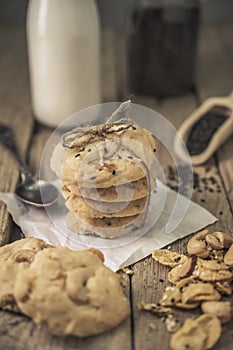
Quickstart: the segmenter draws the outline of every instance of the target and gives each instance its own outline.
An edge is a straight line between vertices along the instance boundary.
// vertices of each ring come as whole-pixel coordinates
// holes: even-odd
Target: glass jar
[[[160,97],[173,96],[194,89],[195,85],[195,73],[199,19],[200,15],[199,2],[195,0],[141,0],[133,7],[131,17],[131,22],[128,39],[128,84],[131,91]]]

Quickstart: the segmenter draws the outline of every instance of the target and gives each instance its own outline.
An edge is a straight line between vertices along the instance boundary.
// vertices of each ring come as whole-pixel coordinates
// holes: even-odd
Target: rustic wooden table
[[[26,317],[8,312],[0,311],[0,349],[5,350],[47,350],[64,349],[97,350],[112,349],[161,350],[169,349],[170,334],[166,331],[164,323],[153,315],[136,309],[138,302],[142,299],[148,302],[158,302],[166,283],[167,269],[160,266],[149,257],[131,266],[134,272],[132,276],[124,274],[127,295],[130,299],[132,312],[130,317],[117,328],[105,334],[85,339],[79,339],[74,337],[60,338],[49,334],[44,327],[37,326]],[[10,125],[14,130],[20,150],[29,163],[33,172],[37,174],[39,167],[41,152],[52,130],[36,124],[32,116],[30,101],[24,31],[20,28],[0,28],[0,121]],[[229,93],[233,87],[233,27],[222,26],[220,27],[205,27],[201,29],[201,35],[199,44],[197,78],[197,95],[189,93],[183,96],[158,101],[154,98],[137,96],[136,103],[143,104],[160,112],[177,127],[192,110],[202,101],[210,96],[225,95]],[[201,180],[199,188],[194,189],[193,200],[205,207],[220,219],[211,228],[233,233],[233,137],[231,137],[207,163],[194,169],[200,179],[214,177],[219,185],[218,191],[210,192]],[[124,35],[105,32],[103,36],[103,50],[104,54],[103,71],[103,85],[105,101],[114,101],[120,97],[128,97],[125,85],[125,63],[119,52],[125,47]],[[19,173],[16,162],[9,153],[0,144],[0,192],[13,191],[19,179]],[[0,244],[4,245],[16,237],[19,230],[14,226],[4,204],[0,202]],[[232,350],[233,340],[233,323],[231,322],[223,327],[224,335],[213,349]],[[158,156],[167,176],[169,167],[172,163],[165,149],[159,144]],[[172,244],[171,249],[185,253],[188,237]],[[176,312],[179,319],[183,320],[190,312]],[[191,311],[192,318],[199,315],[200,311]],[[151,330],[150,323],[156,324],[156,330]],[[175,180],[170,183],[175,187]]]

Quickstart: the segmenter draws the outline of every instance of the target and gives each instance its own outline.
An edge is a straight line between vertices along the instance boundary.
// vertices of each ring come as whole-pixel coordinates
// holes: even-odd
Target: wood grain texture
[[[132,294],[134,309],[133,313],[134,319],[135,349],[156,350],[169,349],[170,334],[166,331],[164,322],[152,314],[145,313],[137,309],[138,302],[142,299],[148,302],[154,303],[158,302],[165,288],[168,268],[161,266],[150,257],[133,265],[134,274],[132,280]],[[232,194],[230,195],[232,188],[232,142],[231,140],[219,151],[217,160],[220,164],[216,166],[216,159],[212,159],[206,164],[193,169],[199,179],[199,184],[193,193],[192,199],[198,203],[205,207],[217,217],[219,221],[215,224],[210,226],[210,230],[222,230],[233,234],[233,221],[231,209],[229,202],[232,204]],[[233,76],[232,71],[232,64],[227,53],[221,50],[222,48],[217,37],[218,30],[212,28],[208,28],[202,31],[199,53],[198,87],[201,101],[212,95],[223,95],[228,93],[231,88],[232,80],[228,78]],[[172,98],[159,102],[151,98],[143,98],[145,104],[158,111],[168,119],[174,126],[178,127],[182,120],[192,112],[196,106],[196,99],[191,95],[187,95],[180,98]],[[232,345],[232,335],[231,324],[224,325],[224,334],[214,349],[219,350],[231,349]],[[166,149],[163,145],[159,144],[157,153],[166,175],[168,175],[167,166],[173,164],[172,160]],[[179,320],[183,322],[186,317],[197,317],[200,313],[200,309],[193,311],[176,311],[175,314]],[[172,251],[186,252],[186,246],[189,236],[172,244],[171,247]],[[156,329],[152,331],[149,326],[150,322],[156,324]],[[227,29],[228,39],[224,39],[228,43],[232,30]],[[213,185],[210,179],[215,178],[216,183]],[[221,159],[224,151],[225,152],[224,163]],[[233,302],[233,298],[229,297],[230,301]],[[227,45],[228,50],[233,52]],[[172,181],[174,186],[176,181]]]
[[[68,337],[65,339],[59,338],[51,335],[42,327],[32,325],[32,321],[28,322],[25,327],[29,328],[33,327],[37,340],[38,349],[44,349],[45,344],[46,345],[45,349],[57,350],[58,349],[72,349],[89,350],[93,349],[98,350],[109,350],[107,349],[117,350],[124,347],[124,349],[129,350],[131,349],[131,320],[129,316],[120,326],[113,330],[98,336],[86,339],[80,339],[73,337]],[[40,165],[41,157],[45,145],[52,131],[48,129],[38,125],[36,134],[33,140],[31,147],[29,156],[30,160],[30,167],[34,170],[35,174],[38,174]],[[121,273],[127,296],[129,297],[129,276],[123,273]],[[33,346],[29,348],[24,348],[29,350],[34,349]]]
[[[22,29],[0,29],[0,72],[1,76],[0,93],[0,122],[11,127],[14,131],[19,150],[25,159],[33,128],[33,120],[29,100],[29,93],[27,67],[25,46],[24,33]],[[12,155],[0,143],[0,192],[13,192],[19,179],[19,173],[17,164]],[[0,202],[0,245],[3,245],[9,241],[12,228],[12,222],[4,204]]]
[[[200,64],[201,68],[199,72],[199,79],[200,83],[199,88],[199,94],[202,101],[203,101],[210,96],[217,96],[228,95],[233,89],[233,30],[232,26],[221,26],[214,30],[212,27],[207,27],[205,32],[207,37],[206,39],[204,33],[201,37],[200,54]],[[233,213],[233,134],[220,148],[215,155],[219,170],[224,183],[225,192],[227,196],[232,213]],[[204,62],[209,62],[208,67],[209,71],[205,70]],[[208,39],[208,45],[204,45],[207,40]],[[209,77],[206,75],[208,71]]]
[[[130,350],[169,350],[169,335],[162,320],[151,314],[138,310],[137,305],[139,301],[143,299],[147,302],[158,302],[167,282],[167,268],[161,266],[149,257],[133,265],[134,275],[130,276],[123,274],[124,283],[126,287],[126,293],[132,301],[132,316],[115,329],[105,334],[85,339],[79,339],[74,337],[60,338],[49,334],[45,328],[34,324],[31,320],[21,315],[16,315],[0,310],[0,349],[9,350],[63,350],[67,349],[90,350],[117,350],[121,349]],[[0,83],[0,121],[6,123],[14,128],[21,152],[25,157],[28,149],[30,165],[34,175],[38,174],[41,154],[46,142],[52,131],[39,125],[33,130],[33,121],[30,110],[29,94],[24,34],[22,30],[7,29],[0,31],[0,61],[1,77],[4,84]],[[233,233],[232,205],[233,201],[232,174],[232,152],[233,140],[231,139],[221,147],[216,156],[203,166],[195,167],[194,171],[199,179],[199,185],[193,190],[193,200],[205,207],[218,217],[219,221],[210,228]],[[202,29],[199,53],[198,76],[198,86],[200,101],[212,95],[223,95],[229,93],[232,88],[232,62],[233,52],[232,43],[233,31],[232,27],[217,28],[208,27]],[[103,85],[104,101],[114,101],[121,96],[126,98],[127,88],[125,81],[125,73],[124,58],[117,61],[116,51],[124,50],[125,44],[124,37],[115,38],[116,34],[109,31],[103,33]],[[163,114],[176,128],[197,105],[196,97],[191,94],[159,101],[152,97],[136,96],[135,102],[152,108]],[[8,152],[0,145],[0,191],[13,191],[18,180],[19,173],[15,162]],[[176,179],[169,181],[169,166],[175,166],[165,146],[158,143],[158,156],[164,170],[167,180],[172,185],[177,186]],[[224,326],[224,335],[213,350],[230,350],[232,346],[232,322]],[[1,203],[0,210],[0,232],[4,232],[4,237],[8,239],[11,229],[5,207]],[[194,317],[200,314],[200,310],[183,312],[178,310],[174,313],[181,321],[190,316]],[[186,252],[187,237],[171,245],[171,249],[180,252]],[[32,143],[29,150],[28,146],[32,132],[34,132]],[[156,330],[151,330],[150,323],[156,324]],[[212,184],[210,178],[215,178],[216,183]],[[121,91],[120,84],[124,85]]]

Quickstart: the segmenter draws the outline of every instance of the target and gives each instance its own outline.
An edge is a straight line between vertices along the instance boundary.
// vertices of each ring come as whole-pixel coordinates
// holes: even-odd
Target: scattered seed
[[[191,156],[195,155],[200,154],[207,148],[212,138],[215,133],[228,118],[231,112],[229,108],[217,105],[216,105],[207,112],[194,124],[192,129],[189,135],[186,145],[189,152]]]

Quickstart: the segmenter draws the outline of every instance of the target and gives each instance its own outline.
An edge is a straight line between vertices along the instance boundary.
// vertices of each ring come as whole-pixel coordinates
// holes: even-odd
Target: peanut
[[[201,309],[203,313],[211,314],[214,315],[220,319],[221,323],[226,323],[231,320],[232,316],[232,310],[231,303],[226,301],[206,301],[201,304]]]
[[[198,233],[190,239],[187,245],[187,250],[190,256],[191,255],[195,255],[201,258],[205,258],[209,256],[210,252],[210,251],[205,240],[206,235],[209,234],[209,230],[204,230]]]

